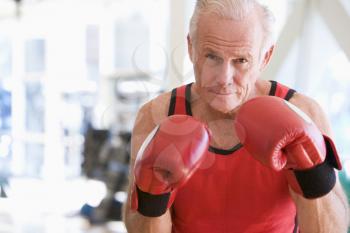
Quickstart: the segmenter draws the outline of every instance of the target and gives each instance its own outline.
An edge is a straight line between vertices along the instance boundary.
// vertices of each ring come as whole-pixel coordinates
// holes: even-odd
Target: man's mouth
[[[214,88],[207,88],[208,92],[212,93],[216,95],[221,95],[225,96],[226,95],[230,95],[238,93],[237,91],[233,90],[224,89]]]
[[[232,93],[230,92],[225,93],[227,92],[224,93],[222,92],[216,93],[218,92],[211,92],[214,93],[216,95],[222,95],[223,96],[232,95]]]

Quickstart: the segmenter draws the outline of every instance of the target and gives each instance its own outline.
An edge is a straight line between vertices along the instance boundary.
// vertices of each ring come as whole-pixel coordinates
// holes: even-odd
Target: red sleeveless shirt
[[[218,148],[210,147],[207,153],[207,159],[199,169],[190,179],[187,184],[178,190],[172,209],[172,233],[298,233],[296,218],[296,207],[290,196],[287,182],[283,174],[262,165],[251,156],[239,143],[230,150],[223,150]],[[192,115],[190,102],[191,84],[174,89],[173,88],[169,110],[169,115],[178,114]],[[272,80],[269,94],[289,100],[293,95],[295,91],[284,86]]]

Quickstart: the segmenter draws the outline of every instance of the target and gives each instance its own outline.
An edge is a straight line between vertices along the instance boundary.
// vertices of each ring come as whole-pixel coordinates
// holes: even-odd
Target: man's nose
[[[221,66],[220,72],[218,75],[217,79],[217,83],[220,85],[225,85],[232,84],[236,73],[235,68],[231,65],[233,64],[225,63]]]

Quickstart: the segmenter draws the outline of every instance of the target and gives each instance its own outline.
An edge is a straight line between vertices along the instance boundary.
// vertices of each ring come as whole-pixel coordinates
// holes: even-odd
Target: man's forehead
[[[224,18],[214,14],[204,14],[199,18],[196,38],[200,41],[198,42],[217,42],[223,45],[231,46],[237,43],[249,44],[253,44],[261,40],[262,36],[262,28],[259,21],[251,17],[247,17],[242,20],[237,20]]]
[[[199,15],[198,21],[198,25],[197,26],[200,31],[205,32],[215,31],[216,29],[220,29],[220,26],[224,26],[226,30],[227,31],[231,33],[237,31],[238,28],[248,31],[256,30],[257,28],[261,28],[261,19],[256,15],[258,14],[249,14],[243,18],[239,20],[232,18],[220,16],[218,14],[212,13],[203,13]]]

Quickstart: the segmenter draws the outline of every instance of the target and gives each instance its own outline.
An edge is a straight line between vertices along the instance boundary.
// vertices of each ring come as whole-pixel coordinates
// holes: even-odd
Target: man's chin
[[[209,95],[205,95],[203,96],[205,100],[212,109],[221,113],[230,113],[235,109],[241,105],[243,100],[240,96],[234,94],[224,95],[213,95],[212,93]]]
[[[222,103],[224,102],[218,103],[219,102],[213,103],[213,102],[209,104],[211,107],[213,109],[219,112],[226,114],[231,113],[235,109],[240,106],[240,102],[232,103]]]

